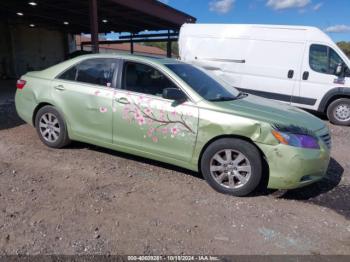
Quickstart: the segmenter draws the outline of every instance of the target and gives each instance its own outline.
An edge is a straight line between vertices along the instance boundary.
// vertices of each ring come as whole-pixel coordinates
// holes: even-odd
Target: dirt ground
[[[198,174],[167,165],[85,144],[75,143],[62,150],[50,149],[41,143],[32,127],[22,122],[16,115],[13,100],[12,82],[3,82],[0,88],[0,255],[11,254],[181,254],[350,254],[350,128],[330,126],[333,138],[333,147],[331,164],[326,178],[317,184],[301,189],[284,192],[264,192],[251,197],[239,198],[223,195],[212,190]]]

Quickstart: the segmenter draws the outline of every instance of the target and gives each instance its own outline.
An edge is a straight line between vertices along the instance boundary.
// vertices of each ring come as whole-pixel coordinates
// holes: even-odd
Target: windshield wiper
[[[221,97],[217,98],[211,99],[209,101],[215,102],[224,101],[231,101],[237,99],[234,97]]]
[[[237,96],[235,97],[220,97],[208,100],[214,102],[227,101],[231,101],[244,98],[248,96],[248,94],[243,92],[239,92]]]

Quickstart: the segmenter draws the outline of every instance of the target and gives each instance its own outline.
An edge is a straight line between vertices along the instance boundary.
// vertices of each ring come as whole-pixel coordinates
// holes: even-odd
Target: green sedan
[[[292,189],[310,184],[321,179],[326,172],[330,158],[331,137],[325,123],[310,114],[291,106],[239,92],[227,83],[199,68],[176,60],[114,54],[98,54],[81,56],[41,71],[27,73],[17,82],[16,109],[21,118],[35,127],[42,142],[51,148],[61,148],[69,144],[72,140],[84,142],[168,163],[202,173],[207,182],[217,191],[237,196],[244,196],[255,190],[263,181],[267,181],[267,187],[275,189]]]

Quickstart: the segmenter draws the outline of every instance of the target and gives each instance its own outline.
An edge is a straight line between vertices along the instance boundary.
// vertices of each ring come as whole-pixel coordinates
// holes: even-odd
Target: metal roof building
[[[189,15],[166,5],[156,0],[27,0],[1,0],[0,5],[0,34],[4,37],[0,37],[0,77],[17,77],[30,70],[38,70],[64,60],[75,48],[74,35],[83,33],[91,34],[91,42],[85,43],[92,46],[93,52],[99,52],[99,34],[113,32],[127,32],[131,35],[114,43],[130,42],[132,51],[134,42],[159,40],[168,42],[168,48],[171,42],[176,40],[176,36],[182,24],[187,23],[193,23],[197,20]],[[145,36],[137,33],[145,31],[164,31],[170,33],[152,34]]]

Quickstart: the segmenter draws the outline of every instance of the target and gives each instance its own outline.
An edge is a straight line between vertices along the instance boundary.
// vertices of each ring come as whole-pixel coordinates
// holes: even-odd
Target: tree
[[[165,51],[167,50],[167,43],[165,42],[144,42],[143,45],[150,46],[158,47],[159,48]],[[172,42],[172,54],[174,54],[176,58],[177,57],[179,56],[178,43],[176,42]]]
[[[338,42],[337,44],[348,57],[350,58],[350,42],[340,41],[342,42]]]

